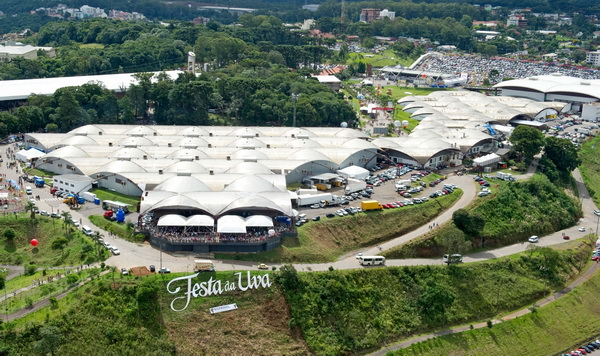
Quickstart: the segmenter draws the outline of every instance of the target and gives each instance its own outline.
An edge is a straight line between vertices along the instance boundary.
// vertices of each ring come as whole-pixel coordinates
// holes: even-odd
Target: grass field
[[[406,58],[402,59],[397,57],[393,51],[385,51],[381,54],[363,53],[350,53],[349,55],[350,59],[348,59],[347,64],[357,61],[361,61],[367,64],[371,64],[375,68],[381,68],[387,66],[394,66],[400,64],[404,65],[408,65],[412,64],[413,60]]]
[[[495,325],[491,329],[487,328],[475,330],[439,337],[413,345],[407,348],[387,355],[474,355],[502,356],[515,355],[546,355],[557,354],[573,347],[578,346],[600,334],[600,303],[598,303],[598,291],[600,287],[600,273],[595,273],[590,280],[579,286],[562,298],[525,316]]]
[[[581,147],[579,154],[579,156],[582,161],[580,168],[581,173],[587,188],[594,202],[598,206],[600,206],[600,137],[596,137],[591,140],[584,143]]]
[[[102,48],[106,47],[102,44],[96,43],[89,43],[87,44],[80,44],[79,47],[82,48],[103,49]]]
[[[453,194],[422,204],[402,208],[362,213],[353,216],[337,217],[309,223],[298,229],[298,238],[283,238],[281,247],[264,253],[239,255],[231,254],[215,254],[216,258],[248,260],[259,262],[330,262],[345,253],[365,246],[369,246],[384,242],[413,230],[434,218],[456,202],[462,196],[462,191],[458,191]]]
[[[69,227],[64,224],[62,219],[52,219],[48,217],[38,216],[34,219],[30,219],[28,214],[21,214],[14,216],[6,216],[0,217],[0,235],[9,228],[14,230],[16,234],[15,238],[11,240],[0,236],[0,264],[27,265],[35,265],[39,267],[66,266],[76,266],[106,259],[107,253],[102,249],[97,249],[93,242],[75,229],[68,231]],[[34,247],[29,244],[32,239],[38,239],[38,245]],[[62,240],[61,246],[55,245],[56,240]]]
[[[126,240],[134,242],[143,242],[143,238],[137,238],[134,234],[134,229],[126,224],[129,220],[127,218],[125,223],[119,223],[115,221],[111,221],[106,219],[102,216],[97,215],[93,215],[88,217],[92,223],[101,229],[105,231],[111,232],[120,237]]]
[[[127,195],[112,191],[102,188],[98,188],[90,191],[95,194],[96,194],[99,199],[104,200],[118,201],[129,204],[131,205],[130,210],[134,212],[139,202],[140,204],[141,199],[140,197],[132,196]]]

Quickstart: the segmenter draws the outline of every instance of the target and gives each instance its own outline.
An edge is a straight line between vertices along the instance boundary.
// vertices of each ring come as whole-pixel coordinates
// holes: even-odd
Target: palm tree
[[[64,210],[61,214],[61,215],[63,218],[63,225],[65,226],[65,230],[67,231],[67,227],[70,226],[71,222],[71,215],[69,212],[65,211]]]
[[[31,219],[35,219],[35,210],[36,205],[30,201],[28,201],[25,207],[25,211],[29,211],[31,214]]]

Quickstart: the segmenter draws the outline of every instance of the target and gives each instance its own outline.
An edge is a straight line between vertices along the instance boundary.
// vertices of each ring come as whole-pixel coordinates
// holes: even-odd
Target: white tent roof
[[[369,176],[369,172],[367,169],[357,166],[349,166],[345,168],[337,171],[339,174],[343,175],[347,175],[348,177],[361,179]]]
[[[207,215],[203,215],[197,214],[199,215],[194,215],[189,217],[187,220],[187,226],[206,226],[213,227],[214,225],[214,221],[213,217]]]
[[[157,226],[186,226],[187,220],[185,217],[177,214],[170,214],[162,216],[161,216],[158,221]]]
[[[272,220],[270,217],[262,215],[254,215],[246,218],[245,221],[247,227],[273,227],[274,225]]]
[[[217,224],[217,232],[222,233],[246,233],[246,226],[244,218],[236,215],[224,215],[218,219]]]
[[[17,160],[18,159],[22,161],[26,161],[35,158],[39,158],[45,155],[46,154],[36,149],[30,148],[32,149],[26,150],[21,150],[16,153]]]
[[[484,166],[492,164],[500,161],[500,156],[494,153],[480,157],[476,158],[473,160],[474,164],[480,166]]]

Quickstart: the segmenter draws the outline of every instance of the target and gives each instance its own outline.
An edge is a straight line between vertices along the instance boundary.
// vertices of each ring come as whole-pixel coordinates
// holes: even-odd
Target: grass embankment
[[[112,191],[102,188],[97,188],[90,191],[95,194],[101,200],[106,200],[117,201],[131,205],[130,210],[132,211],[136,211],[137,204],[140,203],[141,199],[140,197],[132,196],[127,195]]]
[[[95,243],[74,228],[65,225],[63,219],[52,219],[48,217],[38,216],[34,219],[29,218],[29,214],[17,214],[19,215],[0,216],[0,264],[17,265],[35,265],[40,267],[47,266],[77,266],[103,260],[108,256],[106,250]],[[12,229],[15,233],[15,237],[11,239],[6,238],[6,231]],[[35,247],[30,244],[31,239],[36,239],[39,243]]]
[[[482,241],[485,249],[508,245],[527,240],[530,235],[543,235],[566,228],[575,224],[582,215],[581,207],[577,199],[569,196],[560,188],[550,182],[545,176],[540,174],[526,181],[510,183],[494,183],[492,190],[493,194],[484,198],[480,198],[466,209],[471,213],[481,214],[486,222],[483,231],[477,236],[469,237],[472,241],[471,249],[461,252],[465,253],[478,249],[482,249]],[[440,244],[440,237],[456,226],[450,222],[427,235],[386,252],[385,256],[389,258],[428,257],[439,256],[446,252],[444,247]]]
[[[600,206],[600,136],[585,142],[581,147],[579,154],[582,163],[580,167],[580,171],[585,182],[587,188],[596,206]]]
[[[45,350],[41,353],[54,351],[55,355],[70,355],[97,354],[100,348],[103,354],[144,355],[220,355],[269,355],[305,355],[310,353],[297,329],[289,327],[289,312],[285,299],[277,287],[244,291],[223,292],[223,295],[192,299],[187,309],[176,313],[169,308],[174,296],[165,291],[167,281],[180,275],[165,276],[165,281],[158,274],[140,278],[117,274],[104,276],[79,288],[57,303],[55,308],[50,306],[16,321],[0,326],[0,349],[10,354],[38,354],[36,347],[40,338],[40,329],[52,327],[59,340],[56,350]],[[210,278],[237,282],[237,277],[230,272],[222,272],[214,274],[200,274],[197,282],[205,281]],[[208,308],[237,302],[238,310],[211,315]]]
[[[280,247],[264,253],[239,255],[235,254],[215,254],[215,258],[228,259],[236,259],[261,262],[330,262],[336,260],[340,255],[365,246],[370,246],[384,242],[413,230],[427,223],[454,204],[462,196],[462,191],[455,191],[455,193],[421,204],[395,209],[365,212],[352,216],[329,218],[316,222],[312,222],[298,228],[298,238],[284,238]]]
[[[126,222],[119,223],[119,222],[107,220],[102,216],[96,215],[92,215],[88,217],[92,223],[101,229],[105,231],[110,232],[120,237],[129,241],[136,242],[144,242],[144,234],[135,234],[134,226],[126,220]]]
[[[600,287],[600,274],[596,273],[589,280],[576,288],[560,299],[531,313],[521,317],[494,325],[491,329],[487,328],[443,336],[422,342],[389,354],[397,356],[404,355],[487,355],[491,356],[530,355],[541,355],[558,354],[567,350],[585,343],[600,334],[600,305],[598,301],[598,291]]]
[[[496,260],[484,263],[447,266],[393,267],[316,273],[286,273],[284,267],[280,273],[286,277],[281,282],[290,305],[293,325],[300,327],[310,348],[318,354],[335,355],[361,352],[399,338],[405,338],[411,335],[454,325],[483,320],[519,308],[562,288],[566,281],[578,274],[589,258],[592,247],[584,244],[581,248],[562,251],[544,248],[524,253],[517,258]],[[434,355],[449,354],[442,352]]]
[[[366,64],[371,64],[375,68],[381,68],[387,66],[394,66],[400,64],[404,65],[408,65],[412,64],[412,60],[408,58],[399,58],[393,51],[389,50],[381,53],[382,54],[364,53],[350,53],[349,56],[350,57],[347,61],[347,64],[351,64],[355,62],[362,62]]]

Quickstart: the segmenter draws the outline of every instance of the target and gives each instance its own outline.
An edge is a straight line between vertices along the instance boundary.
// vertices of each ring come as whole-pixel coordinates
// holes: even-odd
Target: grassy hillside
[[[52,219],[48,217],[41,216],[31,219],[28,214],[17,214],[19,215],[0,216],[0,264],[50,266],[77,266],[103,260],[109,256],[105,250],[71,226],[65,225],[63,219]],[[4,233],[8,230],[12,230],[16,233],[13,239],[6,238]],[[35,248],[29,244],[32,239],[37,239],[39,243]]]
[[[587,188],[596,205],[600,207],[600,150],[600,136],[586,142],[580,147],[579,156],[582,161],[580,168],[580,171],[585,182]]]
[[[565,281],[584,265],[592,248],[588,246],[578,249],[559,252],[546,248],[514,258],[478,264],[455,266],[435,266],[371,269],[317,273],[296,273],[283,268],[278,277],[290,304],[293,325],[297,325],[301,329],[310,348],[319,355],[333,355],[350,353],[375,347],[395,339],[430,330],[435,330],[445,326],[480,320],[526,305],[563,286]]]
[[[464,266],[442,267],[379,268],[350,271],[333,271],[321,273],[298,273],[286,266],[271,278],[272,288],[227,291],[218,296],[192,298],[188,308],[178,313],[170,309],[175,296],[167,292],[167,281],[183,275],[153,275],[141,278],[113,273],[97,278],[60,300],[52,307],[47,307],[16,321],[0,324],[0,354],[45,354],[53,351],[57,355],[103,354],[152,355],[304,355],[308,354],[335,355],[363,351],[388,341],[447,325],[477,320],[523,306],[561,286],[581,268],[589,256],[590,248],[586,247],[558,252],[550,249],[540,249],[512,259]],[[238,281],[233,272],[219,272],[215,274],[200,274],[194,282],[206,281],[211,278],[223,281]],[[236,302],[237,310],[210,315],[209,308]],[[177,286],[184,288],[177,296],[183,296],[187,288],[182,280]],[[182,308],[184,300],[175,301],[175,308]]]
[[[562,298],[525,316],[495,325],[491,328],[473,330],[452,335],[443,336],[416,344],[404,349],[388,354],[397,356],[406,355],[454,355],[458,356],[477,355],[499,356],[524,355],[544,355],[557,354],[565,351],[569,348],[579,346],[600,334],[600,305],[598,301],[598,291],[600,287],[600,274],[595,273],[591,279],[578,287]]]
[[[563,229],[573,225],[582,215],[581,207],[577,199],[569,196],[559,187],[553,184],[543,175],[536,175],[529,179],[513,183],[503,184],[493,187],[494,194],[488,197],[478,199],[467,209],[472,213],[480,213],[486,221],[485,226],[480,236],[473,237],[472,249],[480,248],[484,239],[486,248],[490,248],[508,245],[526,240],[530,235],[542,235]],[[444,249],[438,242],[438,236],[443,235],[447,229],[454,229],[454,223],[450,223],[424,237],[386,252],[386,257],[391,258],[422,257],[429,257],[438,256],[445,253]]]
[[[430,221],[456,202],[463,192],[459,190],[454,193],[425,203],[402,208],[379,211],[372,211],[343,217],[325,218],[317,222],[311,222],[298,229],[298,238],[284,239],[281,247],[268,252],[249,255],[216,254],[216,258],[250,260],[264,262],[328,262],[333,261],[339,256],[345,253],[365,246],[369,246],[386,241],[406,233]]]

